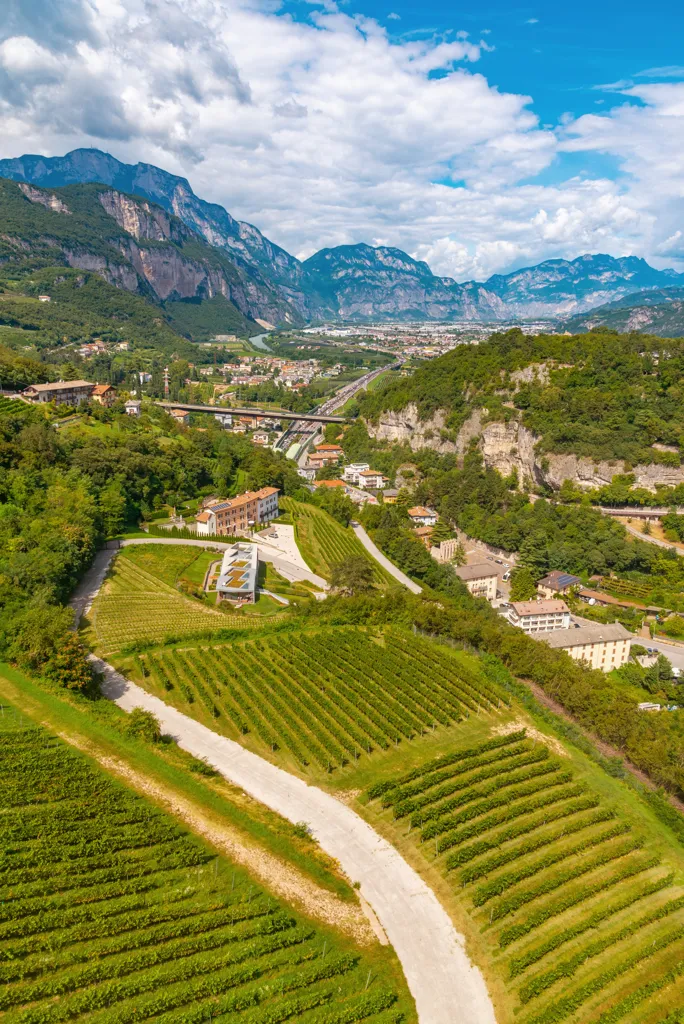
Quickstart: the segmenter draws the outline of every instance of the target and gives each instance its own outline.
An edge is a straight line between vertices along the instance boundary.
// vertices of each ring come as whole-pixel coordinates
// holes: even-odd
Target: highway
[[[284,420],[309,421],[321,423],[345,423],[345,418],[341,416],[335,416],[325,412],[325,407],[321,407],[313,412],[304,414],[300,414],[273,409],[238,408],[227,406],[214,406],[176,402],[153,400],[152,404],[169,409],[177,409],[195,412],[206,412],[214,415],[218,412],[225,412],[240,416],[258,416],[264,418]]]

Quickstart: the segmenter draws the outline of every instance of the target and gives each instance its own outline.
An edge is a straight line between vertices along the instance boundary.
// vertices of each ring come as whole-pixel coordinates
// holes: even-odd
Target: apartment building
[[[370,471],[370,465],[366,463],[362,463],[358,464],[350,464],[345,466],[342,472],[342,479],[352,484],[358,485],[359,479],[359,473]]]
[[[30,385],[22,392],[25,398],[35,403],[42,404],[51,402],[73,406],[82,404],[90,400],[95,385],[91,382],[80,380],[71,380],[52,383]]]
[[[468,590],[472,595],[485,598],[490,601],[496,599],[498,575],[497,571],[488,563],[478,563],[459,567],[455,569],[456,574],[465,584]]]
[[[548,633],[540,638],[552,648],[566,651],[573,659],[585,662],[589,667],[607,672],[620,667],[628,661],[632,636],[620,623],[604,624],[582,620],[582,624]]]
[[[256,492],[246,492],[230,500],[216,502],[206,508],[196,516],[197,532],[199,536],[215,535],[220,536],[233,535],[258,525],[265,524],[279,515],[278,495],[279,489],[272,487],[266,487]]]
[[[539,600],[535,601],[512,602],[508,607],[505,614],[511,624],[530,634],[560,630],[567,630],[570,625],[570,612],[565,602],[558,600]]]
[[[380,472],[368,469],[359,472],[358,476],[357,485],[361,490],[381,490],[386,478]]]

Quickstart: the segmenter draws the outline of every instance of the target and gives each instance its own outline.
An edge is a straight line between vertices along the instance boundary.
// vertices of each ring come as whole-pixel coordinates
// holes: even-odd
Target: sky
[[[187,177],[198,196],[220,204],[302,259],[325,246],[360,242],[396,246],[429,263],[434,272],[460,281],[485,278],[553,258],[572,259],[587,252],[642,256],[655,266],[684,269],[684,5],[658,0],[638,4],[631,0],[576,0],[570,5],[535,2],[467,5],[434,0],[54,0],[6,0],[0,30],[0,156],[61,155],[75,147],[96,146],[127,162],[146,161]]]

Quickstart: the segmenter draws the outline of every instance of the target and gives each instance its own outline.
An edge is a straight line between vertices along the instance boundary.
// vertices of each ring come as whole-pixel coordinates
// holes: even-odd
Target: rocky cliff
[[[607,326],[620,332],[642,331],[663,337],[684,337],[684,288],[675,286],[648,290],[630,294],[617,301],[605,304],[586,313],[570,318],[564,323],[564,327],[573,334],[591,330],[600,325]]]
[[[672,467],[656,464],[639,465],[627,469],[622,461],[595,461],[589,458],[572,455],[539,454],[536,449],[539,439],[515,418],[507,422],[487,421],[481,409],[474,410],[455,436],[446,429],[447,414],[440,409],[430,418],[421,421],[416,405],[411,404],[399,412],[389,411],[382,413],[377,423],[367,422],[368,433],[376,439],[392,442],[408,443],[413,450],[429,448],[443,454],[455,453],[462,458],[472,441],[476,440],[486,466],[495,469],[505,478],[515,471],[521,486],[546,485],[557,491],[566,479],[584,490],[609,485],[614,476],[628,471],[634,475],[636,486],[656,492],[656,485],[674,486],[684,482],[684,467]]]

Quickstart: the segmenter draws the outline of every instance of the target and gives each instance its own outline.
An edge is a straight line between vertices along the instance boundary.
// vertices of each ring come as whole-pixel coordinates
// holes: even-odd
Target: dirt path
[[[213,765],[232,783],[292,822],[306,821],[322,848],[338,861],[346,876],[360,883],[361,894],[372,907],[399,958],[416,1005],[420,1024],[495,1024],[495,1014],[482,975],[467,957],[463,940],[433,892],[390,843],[381,838],[360,816],[338,799],[288,773],[176,710],[121,676],[104,663],[100,663],[106,677],[102,691],[127,712],[140,706],[156,715],[164,732],[173,736],[180,746]]]
[[[313,919],[335,928],[362,945],[370,945],[376,942],[387,945],[388,940],[371,908],[362,901],[360,906],[344,901],[290,864],[255,843],[239,829],[211,814],[200,804],[171,787],[162,784],[123,760],[104,753],[93,740],[81,735],[58,729],[54,723],[42,717],[42,709],[38,703],[31,702],[32,714],[26,706],[27,700],[10,681],[0,676],[0,689],[11,703],[24,708],[25,712],[73,746],[90,756],[112,774],[144,796],[163,806],[165,810],[185,824],[194,833],[204,838],[234,862],[247,870],[274,894]]]
[[[525,678],[524,682],[528,686],[539,703],[579,729],[605,758],[618,758],[623,764],[626,770],[647,788],[655,792],[660,788],[641,770],[630,762],[621,751],[602,740],[581,726],[571,714],[559,703],[547,695],[539,685]],[[666,797],[672,806],[684,813],[684,802],[674,795],[665,793]]]

